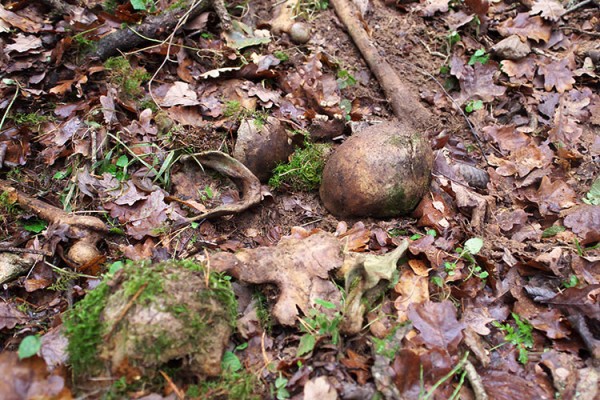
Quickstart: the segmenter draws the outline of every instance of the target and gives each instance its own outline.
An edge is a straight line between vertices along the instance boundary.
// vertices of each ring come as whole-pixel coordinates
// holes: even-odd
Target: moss
[[[125,57],[120,56],[118,57],[112,57],[105,61],[104,67],[109,73],[109,77],[111,82],[119,86],[123,95],[127,98],[136,98],[141,96],[144,91],[142,85],[143,82],[148,80],[152,77],[144,68],[140,67],[133,68],[130,63]]]
[[[308,191],[315,190],[319,188],[326,159],[326,154],[330,151],[330,146],[326,144],[314,144],[306,141],[304,149],[297,149],[292,156],[289,162],[284,164],[279,164],[273,171],[273,175],[269,181],[269,185],[276,189],[284,185],[290,186],[293,190]]]
[[[228,337],[235,324],[237,313],[237,303],[228,276],[212,272],[206,278],[204,267],[191,261],[178,261],[169,261],[158,264],[127,262],[117,274],[107,276],[102,283],[65,315],[66,334],[69,339],[68,351],[75,376],[93,376],[100,373],[103,363],[109,361],[113,367],[124,362],[147,373],[148,378],[153,376],[156,369],[168,361],[188,355],[195,359],[206,353],[214,352],[212,341],[217,337]]]
[[[69,360],[73,371],[76,376],[84,374],[92,375],[99,372],[101,364],[98,361],[98,350],[99,346],[103,341],[103,336],[106,330],[105,325],[101,319],[101,315],[106,303],[110,290],[106,282],[102,282],[99,286],[87,294],[85,298],[68,311],[63,319],[64,323],[65,333],[69,340],[68,348]]]

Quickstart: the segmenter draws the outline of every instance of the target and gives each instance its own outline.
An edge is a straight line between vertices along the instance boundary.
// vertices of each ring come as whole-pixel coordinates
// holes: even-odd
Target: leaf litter
[[[386,398],[449,397],[519,399],[525,393],[542,398],[597,398],[599,381],[598,290],[600,275],[598,194],[600,97],[598,93],[595,4],[569,9],[565,2],[538,0],[517,5],[472,1],[454,5],[442,1],[373,3],[362,17],[380,51],[435,114],[426,132],[438,152],[431,190],[411,217],[339,221],[325,211],[316,193],[270,189],[223,155],[216,162],[210,152],[232,153],[240,126],[278,120],[291,146],[301,146],[306,138],[335,144],[352,132],[351,123],[385,119],[391,115],[378,85],[329,6],[302,15],[312,29],[308,45],[292,45],[285,30],[268,32],[271,8],[266,2],[248,2],[246,12],[230,7],[237,29],[226,33],[214,23],[214,12],[204,12],[169,40],[128,54],[121,78],[99,61],[84,57],[98,39],[118,30],[121,23],[143,22],[148,17],[125,3],[113,10],[96,7],[51,10],[45,3],[0,5],[0,35],[3,41],[0,146],[1,172],[0,264],[3,280],[0,329],[4,340],[2,393],[27,393],[29,397],[64,398],[94,390],[71,381],[60,317],[75,302],[90,294],[110,267],[124,258],[160,261],[185,255],[232,277],[239,305],[239,332],[229,336],[228,353],[241,360],[233,373],[210,381],[165,369],[163,382],[151,388],[137,389],[128,375],[121,396],[168,396],[186,390],[191,398],[230,398],[243,371],[257,378],[246,398],[285,397],[370,398],[378,392]],[[313,317],[313,350],[298,358],[301,321]],[[40,354],[19,360],[16,352],[24,338],[41,336]],[[51,222],[39,233],[26,231],[24,223],[34,216]],[[92,244],[98,257],[72,258],[81,243]],[[43,210],[27,208],[11,194],[15,188],[23,200],[43,201]],[[75,218],[81,213],[100,218],[101,224],[92,229]],[[483,239],[481,250],[468,245],[476,237]],[[332,320],[342,315],[339,327],[322,321]],[[214,390],[204,382],[226,382]],[[139,72],[142,80],[127,80]],[[14,386],[22,376],[25,387]]]

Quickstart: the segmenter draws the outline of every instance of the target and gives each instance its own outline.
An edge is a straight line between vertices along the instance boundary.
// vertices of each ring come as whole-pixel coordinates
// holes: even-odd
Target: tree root
[[[417,129],[423,129],[430,125],[431,113],[422,105],[412,89],[407,87],[387,61],[380,55],[378,50],[371,41],[365,29],[358,16],[358,10],[346,0],[331,0],[334,9],[366,61],[369,67],[379,82],[393,110],[394,114],[400,121],[404,122]]]
[[[96,246],[99,240],[109,231],[103,221],[96,217],[75,215],[67,213],[61,209],[50,205],[40,200],[28,196],[12,187],[7,181],[0,180],[0,191],[5,192],[14,197],[20,207],[35,214],[40,218],[54,224],[63,224],[68,226],[68,231],[67,236],[76,239],[67,254],[71,261],[79,265],[83,265],[100,256],[100,253]]]

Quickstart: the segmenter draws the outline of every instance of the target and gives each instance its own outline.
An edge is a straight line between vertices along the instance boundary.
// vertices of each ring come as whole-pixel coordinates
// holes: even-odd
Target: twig
[[[560,30],[571,30],[575,32],[587,35],[594,37],[600,37],[600,33],[599,32],[595,32],[582,30],[581,29],[569,26],[562,26],[564,27],[559,27]]]
[[[488,396],[485,390],[482,380],[480,376],[477,372],[475,368],[470,361],[466,360],[464,366],[464,370],[466,371],[468,379],[475,395],[475,400],[488,400]]]
[[[0,247],[0,252],[20,253],[24,253],[42,255],[47,256],[49,257],[53,255],[53,253],[49,251],[40,249],[29,249],[25,248],[9,247]]]
[[[116,329],[117,326],[125,316],[129,310],[134,304],[137,299],[145,289],[148,285],[148,281],[140,287],[132,297],[127,304],[121,311],[115,320],[112,326],[110,331],[105,336],[105,340],[111,337]]]
[[[585,0],[581,2],[574,5],[565,11],[561,16],[562,17],[591,3],[596,3],[596,1],[594,0]]]
[[[442,84],[433,75],[426,71],[419,68],[416,68],[419,72],[427,76],[435,82],[441,89],[444,93],[451,101],[455,107],[463,117],[469,127],[470,131],[476,142],[486,163],[486,164],[490,165],[485,154],[483,150],[483,146],[480,139],[478,134],[474,126],[462,108],[450,94],[446,90]]]
[[[178,387],[175,384],[172,380],[164,371],[160,370],[159,371],[160,373],[167,382],[170,387],[175,393],[178,398],[178,399],[183,400],[185,399],[185,395],[183,391]]]
[[[221,22],[221,26],[224,31],[230,31],[232,27],[232,23],[231,18],[226,8],[223,0],[211,0],[212,5],[214,10],[218,17]]]

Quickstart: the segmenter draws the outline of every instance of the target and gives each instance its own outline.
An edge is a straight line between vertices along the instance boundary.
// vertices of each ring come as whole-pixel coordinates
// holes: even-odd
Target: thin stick
[[[478,134],[474,126],[466,114],[460,106],[452,96],[448,93],[444,87],[433,75],[426,71],[419,68],[416,68],[419,72],[427,76],[435,82],[441,89],[447,97],[448,97],[455,107],[463,117],[469,127],[471,133],[475,140],[486,163],[486,164],[490,165],[484,152],[482,144]]]
[[[125,316],[129,310],[134,304],[137,299],[145,289],[148,285],[148,281],[140,287],[127,304],[119,314],[115,320],[114,324],[113,324],[111,329],[107,335],[105,335],[105,340],[111,337],[116,329],[117,326]]]
[[[49,257],[53,255],[53,253],[49,251],[40,249],[29,249],[25,248],[9,247],[0,247],[0,252],[22,253],[34,254],[47,256]]]
[[[475,400],[488,400],[488,396],[485,390],[482,380],[480,376],[477,372],[475,368],[470,361],[467,360],[464,365],[464,369],[467,375],[467,377],[470,383],[472,388],[475,395]]]

